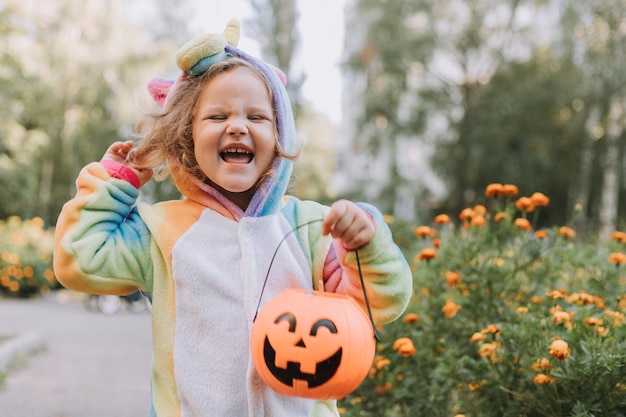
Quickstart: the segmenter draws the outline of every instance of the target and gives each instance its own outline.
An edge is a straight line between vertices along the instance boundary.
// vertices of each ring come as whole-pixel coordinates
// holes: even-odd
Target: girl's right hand
[[[133,148],[134,144],[131,140],[122,142],[120,141],[111,144],[105,153],[102,159],[108,159],[120,163],[129,168],[132,169],[139,179],[141,186],[150,180],[153,174],[152,170],[148,169],[139,169],[133,166],[132,162],[133,156]]]

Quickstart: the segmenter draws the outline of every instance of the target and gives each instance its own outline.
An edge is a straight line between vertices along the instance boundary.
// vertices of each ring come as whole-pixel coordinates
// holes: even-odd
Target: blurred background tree
[[[3,34],[0,55],[0,69],[3,73],[2,81],[0,139],[0,217],[18,215],[24,218],[39,216],[48,224],[54,224],[61,207],[75,192],[74,181],[81,167],[100,158],[110,143],[118,138],[131,138],[133,124],[141,114],[139,107],[143,78],[142,70],[159,65],[160,45],[154,42],[149,49],[145,47],[145,36],[138,28],[127,23],[121,3],[92,0],[69,0],[43,3],[8,1],[0,11],[0,20]]]
[[[434,211],[456,213],[480,195],[486,184],[496,182],[519,184],[522,193],[538,190],[552,197],[554,203],[543,218],[547,224],[571,222],[578,202],[577,225],[582,228],[601,227],[604,235],[619,226],[618,218],[625,213],[623,177],[624,76],[625,24],[626,1],[622,0],[579,2],[563,0],[434,1],[424,0],[356,0],[349,3],[346,32],[351,34],[345,45],[349,56],[345,66],[353,103],[360,103],[348,116],[351,127],[350,144],[344,147],[344,176],[363,179],[362,183],[352,181],[345,192],[358,195],[375,189],[369,196],[388,211],[407,218],[426,218]],[[422,165],[428,165],[444,183],[438,183]]]

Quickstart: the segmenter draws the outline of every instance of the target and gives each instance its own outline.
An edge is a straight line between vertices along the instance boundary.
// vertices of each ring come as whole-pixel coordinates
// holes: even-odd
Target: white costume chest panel
[[[232,221],[207,208],[203,213],[197,223],[175,243],[172,253],[172,264],[175,289],[176,321],[174,348],[174,371],[182,408],[181,417],[200,416],[248,416],[248,401],[257,402],[271,393],[260,394],[260,398],[248,398],[261,387],[249,359],[249,335],[263,285],[272,258],[280,242],[292,228],[281,215],[252,218],[243,217],[240,222]],[[260,307],[285,288],[312,288],[310,267],[293,233],[280,246],[271,268]]]

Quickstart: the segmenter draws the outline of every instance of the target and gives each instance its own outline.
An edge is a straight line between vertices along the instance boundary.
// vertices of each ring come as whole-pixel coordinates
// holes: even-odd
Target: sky
[[[306,79],[301,91],[306,101],[310,101],[314,109],[327,115],[336,124],[341,120],[341,78],[339,65],[344,42],[344,19],[343,14],[344,0],[298,0],[297,4],[300,13],[299,24],[301,47],[294,58],[294,68],[297,73],[306,73]],[[252,38],[247,36],[244,21],[251,17],[252,11],[247,0],[207,0],[199,2],[199,11],[195,14],[196,19],[189,23],[202,32],[221,32],[230,18],[237,18],[242,24],[242,32],[238,47],[255,56],[260,56],[259,44]]]

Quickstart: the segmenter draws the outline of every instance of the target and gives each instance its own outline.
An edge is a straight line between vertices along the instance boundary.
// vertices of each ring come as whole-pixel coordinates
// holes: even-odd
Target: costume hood
[[[240,28],[237,20],[233,19],[228,24],[222,34],[211,33],[191,40],[179,50],[176,56],[177,65],[182,71],[180,75],[176,81],[159,78],[151,80],[148,84],[148,90],[154,100],[161,106],[165,105],[170,94],[176,87],[179,80],[184,77],[201,75],[205,72],[214,64],[230,57],[238,57],[247,61],[259,69],[269,81],[273,95],[279,141],[284,150],[292,154],[296,147],[296,134],[294,120],[288,95],[285,88],[286,76],[278,69],[242,51],[236,47],[239,39]],[[245,216],[259,217],[277,212],[280,208],[289,183],[292,170],[292,161],[282,157],[275,157],[272,167],[273,175],[267,178],[256,192],[246,211]],[[178,185],[180,179],[174,178]],[[184,181],[189,185],[190,181]]]

